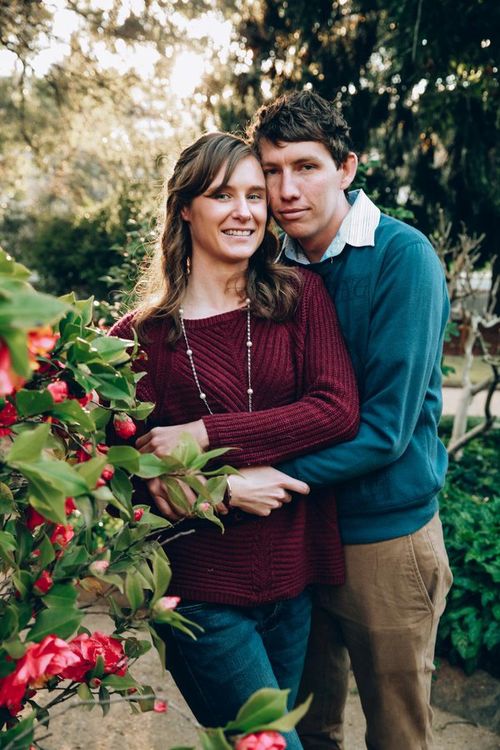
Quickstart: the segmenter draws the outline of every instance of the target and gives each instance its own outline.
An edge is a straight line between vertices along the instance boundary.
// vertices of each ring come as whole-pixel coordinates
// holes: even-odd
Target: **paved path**
[[[174,747],[200,746],[191,714],[168,675],[162,675],[155,651],[151,651],[138,661],[133,670],[134,676],[153,686],[170,704],[167,714],[131,714],[130,708],[122,704],[114,706],[106,718],[102,718],[102,711],[96,707],[90,713],[79,708],[67,712],[50,723],[49,731],[51,736],[42,743],[46,750],[164,750]],[[487,730],[476,726],[456,716],[436,709],[434,718],[435,740],[435,750],[500,750],[500,738]],[[346,712],[346,750],[365,750],[364,737],[364,720],[355,686],[352,682]],[[102,616],[91,616],[85,620],[86,627],[111,632],[111,620]]]
[[[454,415],[460,397],[461,389],[448,387],[443,389],[443,415]],[[482,416],[484,413],[484,405],[486,397],[486,392],[479,392],[473,399],[469,412],[469,416]],[[498,418],[500,418],[500,392],[498,389],[493,396],[492,405],[492,413]]]

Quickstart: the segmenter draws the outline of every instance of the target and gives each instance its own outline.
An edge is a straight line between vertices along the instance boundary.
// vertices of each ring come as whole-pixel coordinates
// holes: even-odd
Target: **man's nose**
[[[295,199],[299,197],[300,193],[296,181],[291,173],[287,172],[283,172],[281,176],[280,187],[280,194],[282,199],[287,201]]]

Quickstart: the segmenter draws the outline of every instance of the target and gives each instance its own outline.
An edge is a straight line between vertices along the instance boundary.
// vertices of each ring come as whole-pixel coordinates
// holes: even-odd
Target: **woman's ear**
[[[353,181],[356,174],[358,163],[358,159],[357,155],[353,152],[350,151],[341,167],[343,174],[341,182],[341,189],[346,190],[350,186]]]
[[[190,208],[189,206],[185,206],[180,210],[180,215],[183,220],[187,222],[189,222],[190,218]]]

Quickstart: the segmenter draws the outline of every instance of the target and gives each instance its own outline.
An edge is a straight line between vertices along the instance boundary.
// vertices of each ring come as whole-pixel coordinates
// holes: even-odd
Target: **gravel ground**
[[[135,677],[152,685],[169,702],[169,710],[164,714],[149,713],[137,715],[131,713],[130,708],[123,704],[113,706],[107,717],[103,718],[100,709],[96,707],[91,712],[76,708],[54,718],[49,727],[50,736],[43,743],[46,750],[117,750],[167,750],[174,747],[199,746],[193,718],[168,674],[163,675],[155,652],[151,651],[138,661],[133,670]],[[500,750],[500,737],[455,715],[436,709],[434,718],[435,740],[435,750]],[[354,682],[351,687],[346,714],[346,750],[364,750],[364,720]],[[111,632],[111,621],[101,616],[90,616],[84,624],[91,629],[99,629],[105,632]]]

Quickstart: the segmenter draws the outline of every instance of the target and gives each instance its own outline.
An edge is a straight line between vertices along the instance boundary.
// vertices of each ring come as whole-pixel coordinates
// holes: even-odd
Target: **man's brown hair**
[[[266,139],[276,145],[282,142],[315,141],[322,143],[330,153],[337,167],[344,163],[349,152],[353,150],[349,126],[335,106],[313,91],[298,91],[288,94],[282,95],[269,104],[262,105],[254,116],[249,126],[247,134],[255,150],[259,153],[262,139]]]

